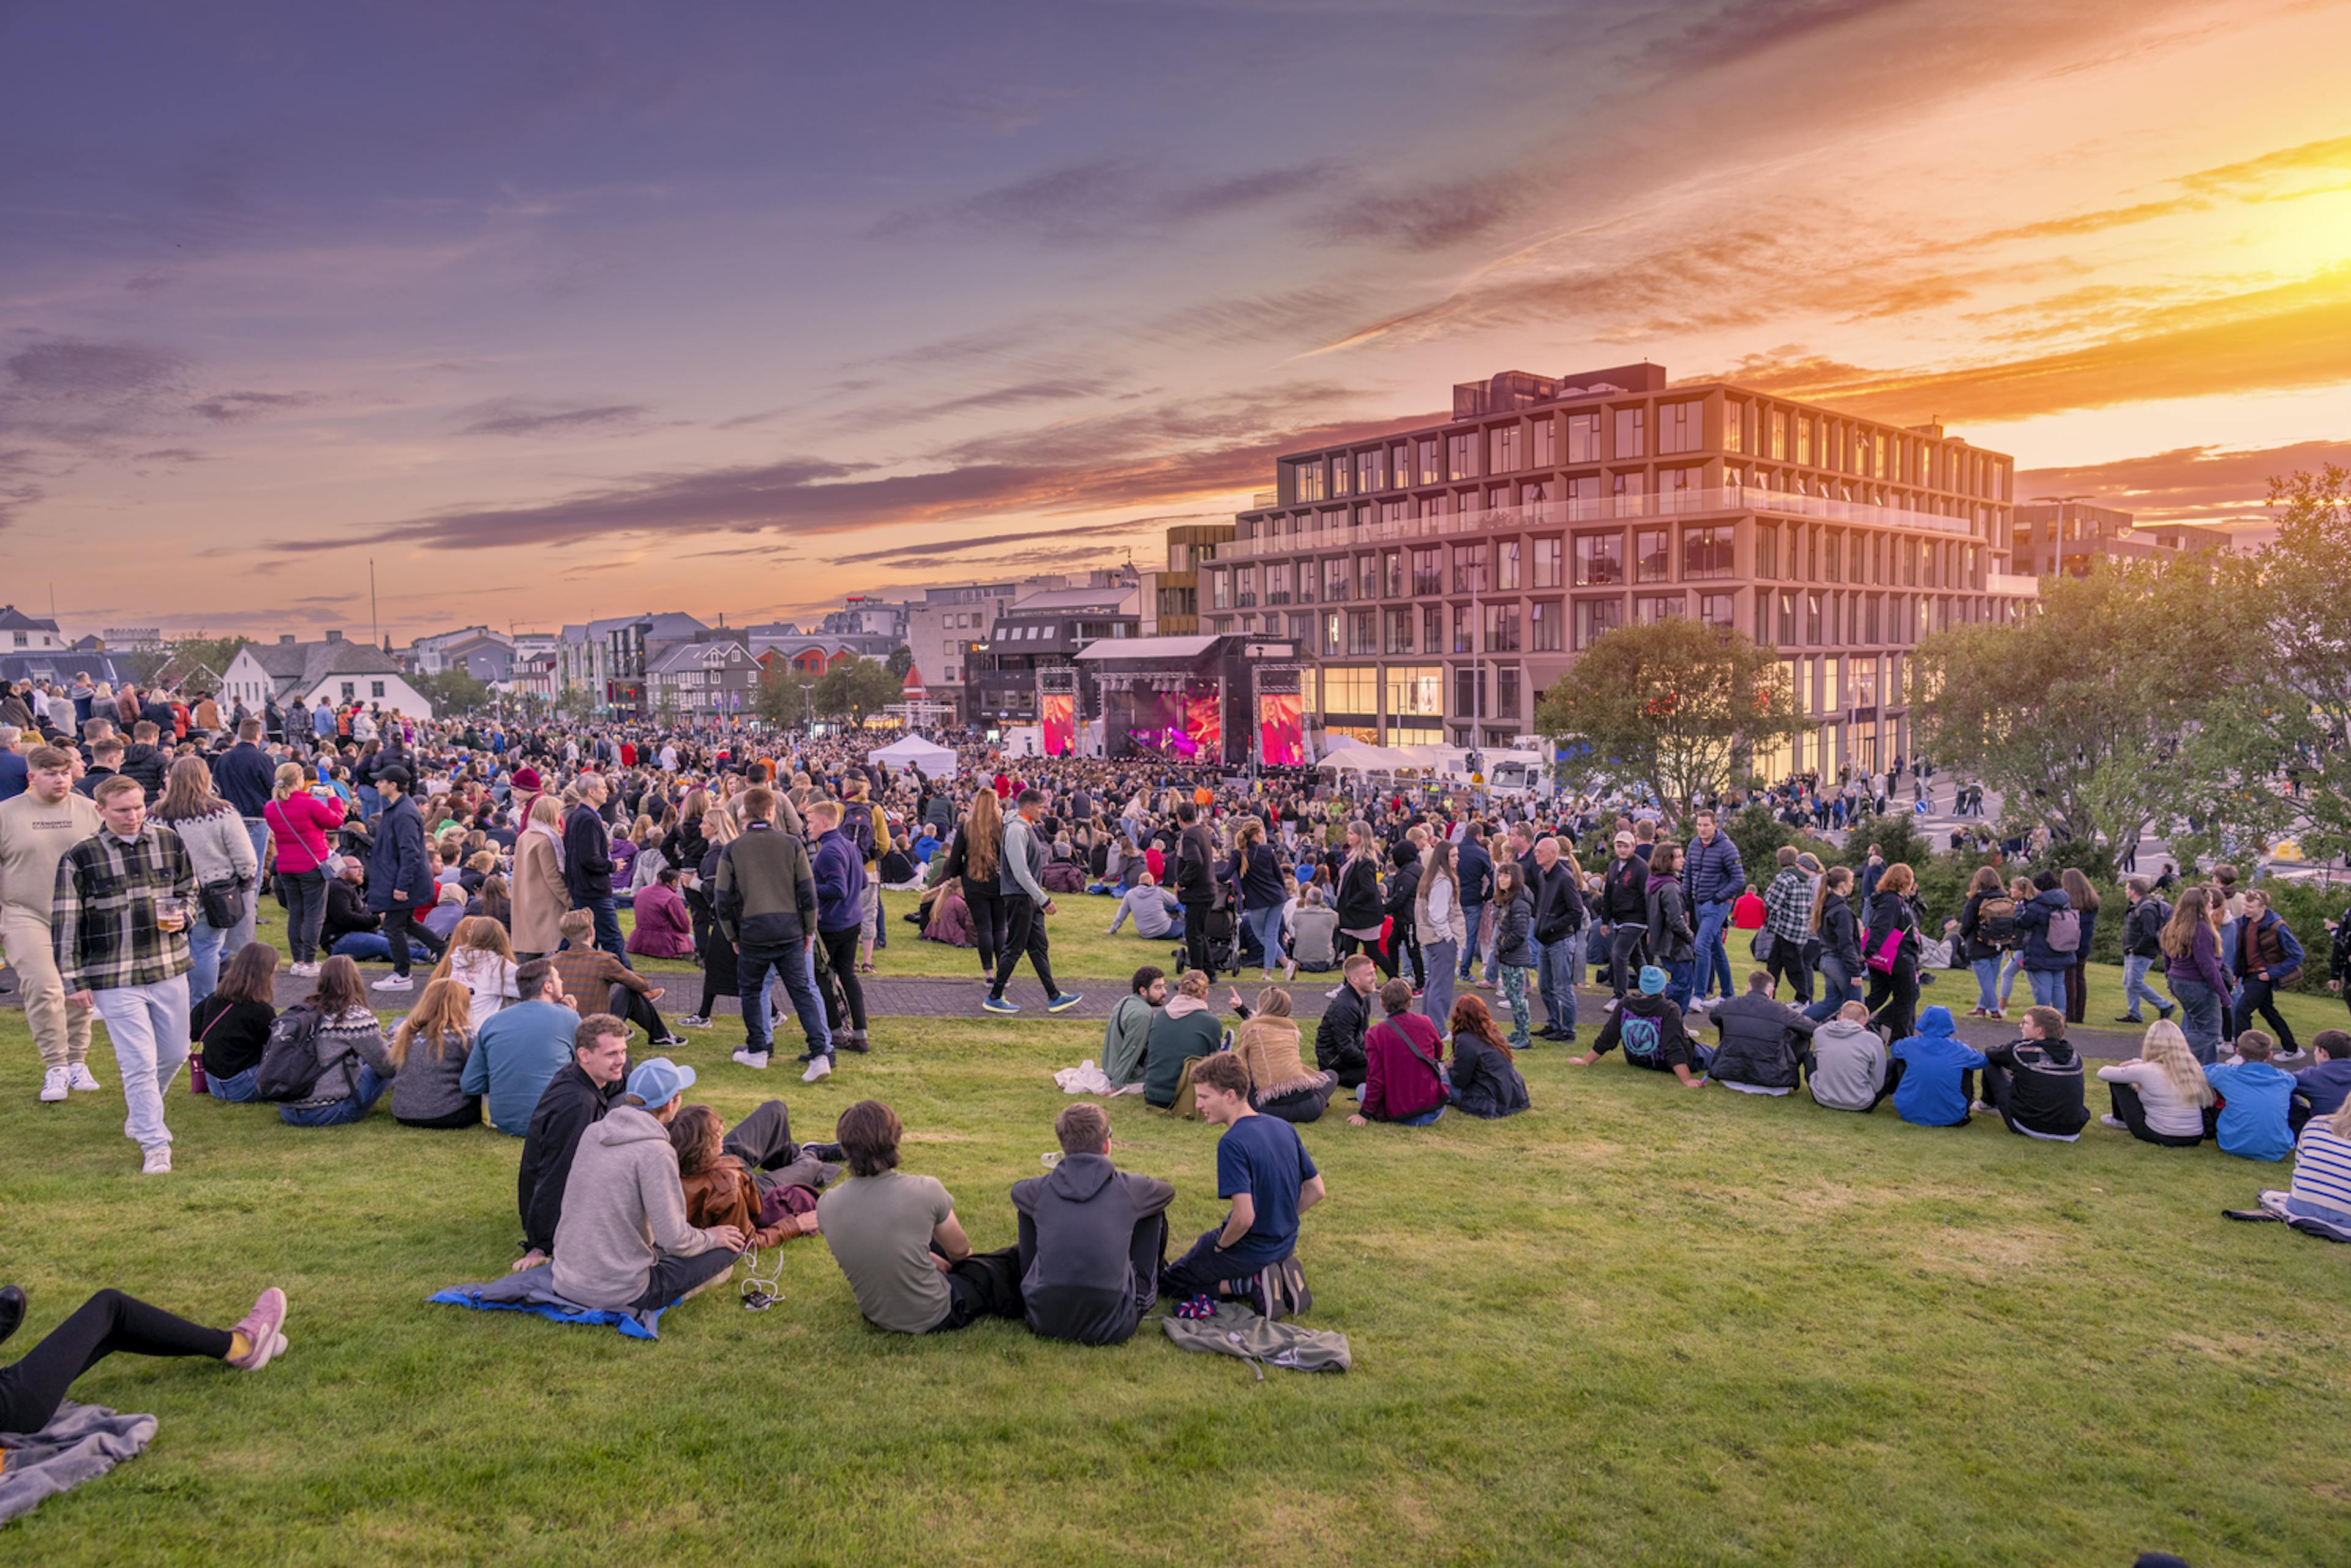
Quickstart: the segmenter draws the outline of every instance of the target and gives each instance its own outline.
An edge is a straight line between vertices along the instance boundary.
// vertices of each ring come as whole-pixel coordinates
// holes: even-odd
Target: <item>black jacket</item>
[[[1493,861],[1481,842],[1466,835],[1458,846],[1457,868],[1462,902],[1466,905],[1482,905],[1490,900],[1493,891]]]
[[[1490,1120],[1527,1110],[1531,1104],[1525,1082],[1507,1053],[1465,1030],[1453,1034],[1450,1076],[1455,1106],[1465,1113]]]
[[[149,804],[152,805],[161,796],[171,758],[154,744],[134,743],[128,746],[119,772],[138,781],[141,786]]]
[[[1824,894],[1819,935],[1823,946],[1823,956],[1834,956],[1844,966],[1849,980],[1865,979],[1857,924],[1848,898]]]
[[[2158,897],[2149,895],[2130,907],[2126,918],[2124,939],[2126,956],[2153,958],[2161,957],[2160,932],[2171,915],[2171,907]]]
[[[1178,839],[1173,876],[1174,889],[1181,904],[1203,908],[1213,903],[1216,891],[1213,843],[1204,824],[1196,823],[1183,830]]]
[[[1014,1184],[1010,1197],[1019,1216],[1019,1247],[1024,1310],[1029,1328],[1037,1336],[1087,1344],[1115,1344],[1131,1338],[1155,1295],[1155,1277],[1140,1279],[1133,1263],[1138,1230],[1149,1224],[1157,1232],[1160,1216],[1172,1202],[1176,1189],[1166,1181],[1119,1171],[1105,1155],[1067,1155],[1050,1174]]]
[[[1353,1087],[1362,1083],[1366,1073],[1365,1038],[1370,1026],[1369,1010],[1372,998],[1356,992],[1353,988],[1343,982],[1336,996],[1331,999],[1319,1022],[1314,1040],[1317,1070],[1336,1074],[1342,1086]]]
[[[1869,896],[1865,959],[1877,951],[1890,933],[1900,930],[1904,937],[1896,952],[1896,960],[1907,959],[1915,964],[1919,953],[1920,936],[1915,913],[1904,896],[1881,887]]]
[[[1651,963],[1666,966],[1690,961],[1695,956],[1694,933],[1689,921],[1685,895],[1679,880],[1652,878],[1646,895],[1647,950]]]
[[[1794,1040],[1813,1034],[1815,1022],[1762,992],[1750,990],[1716,1005],[1711,1019],[1719,1030],[1720,1041],[1709,1073],[1717,1079],[1769,1088],[1793,1089],[1798,1082]]]
[[[329,950],[343,936],[379,930],[381,918],[368,908],[362,888],[337,876],[329,880],[326,890],[325,912],[320,933],[320,945]]]
[[[1622,1044],[1627,1044],[1627,1058],[1635,1065],[1659,1071],[1670,1071],[1676,1065],[1690,1066],[1696,1059],[1679,1006],[1665,996],[1635,991],[1611,1014],[1593,1049],[1597,1057]],[[1636,1034],[1638,1050],[1625,1040],[1628,1030]]]
[[[564,874],[573,907],[583,907],[594,901],[612,896],[610,835],[600,815],[583,802],[571,810],[563,822]]]
[[[1389,880],[1382,913],[1396,922],[1395,942],[1400,950],[1412,923],[1421,875],[1421,864],[1409,841],[1399,841],[1391,852],[1395,867]]]
[[[1538,957],[1531,942],[1535,905],[1531,890],[1521,888],[1513,902],[1500,908],[1498,914],[1495,940],[1495,960],[1497,964],[1530,968],[1536,967]]]
[[[551,1077],[531,1117],[518,1170],[517,1201],[526,1248],[551,1254],[565,1187],[581,1134],[608,1113],[624,1090],[625,1078],[608,1087],[598,1085],[572,1060]]]
[[[1531,936],[1538,944],[1548,946],[1564,939],[1580,927],[1583,920],[1584,908],[1581,894],[1565,861],[1555,861],[1548,872],[1540,873],[1538,881],[1529,886],[1535,897]]]
[[[1648,862],[1637,853],[1621,860],[1612,859],[1604,875],[1603,903],[1604,917],[1611,925],[1627,922],[1645,924],[1647,918],[1646,885],[1648,879]]]
[[[1367,855],[1344,863],[1340,873],[1335,905],[1340,929],[1364,930],[1377,927],[1383,915],[1375,866]]]

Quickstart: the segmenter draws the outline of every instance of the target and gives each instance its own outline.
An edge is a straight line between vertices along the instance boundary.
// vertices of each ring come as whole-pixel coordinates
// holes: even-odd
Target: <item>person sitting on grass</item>
[[[1301,1216],[1327,1196],[1324,1180],[1291,1124],[1254,1112],[1248,1103],[1249,1071],[1229,1052],[1203,1060],[1193,1072],[1196,1102],[1203,1121],[1224,1127],[1217,1155],[1218,1196],[1231,1204],[1225,1222],[1202,1233],[1187,1252],[1160,1272],[1160,1295],[1193,1306],[1211,1305],[1217,1299],[1240,1300],[1271,1319],[1306,1311],[1311,1302],[1295,1254]]]
[[[1259,993],[1256,1011],[1235,1030],[1233,1049],[1251,1075],[1251,1107],[1260,1113],[1297,1124],[1315,1123],[1323,1113],[1337,1084],[1332,1074],[1308,1070],[1302,1061],[1300,1030],[1292,1016],[1291,998],[1282,988],[1269,986]]]
[[[2204,1075],[2222,1101],[2214,1131],[2220,1152],[2255,1161],[2273,1162],[2283,1159],[2294,1145],[2288,1113],[2296,1082],[2293,1075],[2273,1064],[2275,1042],[2264,1030],[2248,1030],[2236,1037],[2236,1059],[2206,1067]]]
[[[567,1176],[549,1280],[558,1295],[583,1306],[609,1311],[655,1312],[722,1281],[747,1240],[732,1224],[698,1228],[688,1223],[678,1159],[667,1133],[696,1076],[693,1070],[657,1057],[639,1064],[627,1077],[625,1091],[603,1117],[583,1131]]]
[[[1178,980],[1177,993],[1152,1020],[1144,1054],[1144,1102],[1159,1109],[1173,1107],[1186,1061],[1219,1051],[1224,1038],[1223,1023],[1207,1000],[1211,979],[1203,970],[1186,970]]]
[[[2112,1111],[2099,1119],[2104,1125],[2129,1132],[2134,1138],[2161,1146],[2191,1148],[2210,1134],[2215,1092],[2191,1051],[2181,1026],[2166,1019],[2148,1027],[2138,1058],[2099,1067],[2096,1076],[2108,1085]]]
[[[518,1270],[546,1260],[554,1245],[569,1171],[581,1135],[608,1113],[623,1091],[628,1067],[626,1026],[613,1015],[598,1013],[582,1018],[574,1032],[569,1061],[549,1079],[529,1122],[517,1174],[517,1207],[523,1228],[525,1253],[513,1267]]]
[[[1572,1065],[1589,1066],[1621,1043],[1630,1064],[1656,1071],[1671,1071],[1685,1088],[1702,1087],[1708,1050],[1692,1040],[1685,1028],[1680,1002],[1667,995],[1669,977],[1666,969],[1651,964],[1639,970],[1637,989],[1610,1014],[1590,1052],[1566,1059]]]
[[[1778,1096],[1789,1093],[1798,1083],[1801,1043],[1820,1027],[1798,1009],[1778,1002],[1772,996],[1773,977],[1768,969],[1755,969],[1748,975],[1745,993],[1718,1002],[1709,1018],[1719,1031],[1719,1040],[1708,1068],[1710,1079],[1744,1092]]]
[[[491,1125],[507,1135],[524,1137],[547,1084],[569,1060],[580,1019],[572,998],[565,995],[551,960],[540,956],[517,967],[515,982],[520,1001],[494,1014],[476,1030],[459,1085],[460,1093],[484,1097]]]
[[[956,1215],[952,1197],[936,1178],[899,1171],[902,1124],[887,1104],[867,1099],[842,1112],[835,1131],[850,1176],[820,1197],[817,1212],[820,1229],[868,1323],[885,1332],[916,1334],[959,1330],[986,1316],[1018,1316],[1020,1312],[1017,1247],[976,1255]]]
[[[481,1097],[465,1093],[462,1085],[472,1042],[470,1020],[472,996],[465,985],[454,977],[429,981],[417,1005],[396,1029],[387,1053],[396,1071],[392,1092],[392,1113],[399,1124],[427,1130],[449,1130],[480,1125]]]
[[[690,1224],[703,1228],[731,1224],[747,1236],[752,1248],[765,1249],[819,1230],[815,1209],[819,1191],[832,1176],[820,1156],[838,1150],[791,1141],[788,1108],[780,1099],[764,1102],[730,1132],[716,1111],[705,1103],[686,1105],[670,1124],[670,1140],[677,1155]]]
[[[1844,1003],[1833,1017],[1818,1022],[1800,1060],[1813,1103],[1824,1108],[1868,1113],[1896,1090],[1901,1075],[1899,1065],[1890,1067],[1886,1042],[1878,1031],[1869,1026],[1866,1004],[1857,1000]]]
[[[1374,1120],[1415,1126],[1429,1125],[1440,1117],[1449,1099],[1442,1063],[1443,1040],[1436,1022],[1412,1010],[1414,998],[1411,982],[1401,977],[1385,982],[1378,996],[1385,1018],[1370,1030],[1366,1040],[1367,1073],[1361,1095],[1361,1109],[1348,1118],[1349,1125],[1363,1126]]]
[[[463,984],[469,993],[468,1029],[475,1033],[510,1000],[519,997],[516,977],[518,967],[506,925],[486,915],[474,915],[458,922],[433,974],[433,979],[453,978]]]
[[[595,946],[594,911],[575,908],[562,915],[558,925],[567,946],[546,957],[554,966],[565,991],[572,996],[608,1002],[608,1011],[646,1030],[649,1050],[679,1049],[688,1043],[665,1025],[654,1005],[666,992],[656,986],[608,952]]]
[[[256,1078],[275,1019],[274,992],[279,953],[270,943],[246,943],[229,959],[214,991],[195,1005],[190,1016],[190,1035],[206,1077],[206,1090],[212,1098],[229,1103],[249,1103],[256,1098]]]
[[[1918,1019],[1918,1033],[1896,1041],[1891,1048],[1889,1072],[1899,1071],[1898,1081],[1893,1082],[1891,1095],[1898,1116],[1906,1123],[1927,1126],[1964,1126],[1970,1121],[1970,1075],[1989,1064],[1984,1054],[1957,1039],[1949,1009],[1938,1005],[1924,1009]]]
[[[2302,1127],[2295,1144],[2295,1157],[2285,1208],[2290,1216],[2320,1220],[2341,1229],[2351,1230],[2351,1099],[2326,1114],[2312,1116]]]
[[[396,1072],[380,1022],[369,1003],[367,988],[355,961],[340,954],[325,960],[308,1005],[319,1015],[313,1046],[319,1071],[308,1092],[279,1106],[280,1120],[288,1125],[315,1128],[346,1124],[361,1119],[393,1081]]]
[[[1039,1337],[1087,1344],[1126,1343],[1157,1296],[1158,1270],[1167,1239],[1165,1212],[1176,1193],[1169,1182],[1118,1170],[1110,1159],[1110,1123],[1102,1106],[1081,1101],[1062,1108],[1053,1125],[1062,1155],[1050,1174],[1016,1183],[1009,1191],[1018,1216],[1021,1298],[1029,1328]]]
[[[1980,1109],[1996,1110],[2010,1132],[2045,1141],[2075,1142],[2089,1118],[2085,1103],[2085,1071],[2082,1059],[2064,1038],[2065,1020],[2063,1010],[2039,1005],[2027,1009],[2020,1025],[2021,1039],[1987,1051]]]
[[[1340,1086],[1360,1088],[1366,1074],[1365,1042],[1371,1022],[1369,1012],[1371,998],[1375,988],[1376,966],[1371,956],[1359,952],[1349,956],[1342,964],[1342,984],[1332,994],[1318,1025],[1315,1040],[1317,1069],[1332,1074]]]
[[[0,1434],[27,1437],[42,1432],[52,1421],[73,1383],[108,1355],[118,1353],[157,1357],[201,1357],[219,1360],[240,1371],[257,1371],[287,1349],[282,1329],[287,1309],[284,1293],[275,1286],[264,1289],[246,1315],[226,1331],[204,1327],[110,1288],[97,1291],[22,1357],[0,1371]],[[27,1304],[23,1288],[11,1284],[0,1289],[0,1343],[11,1337],[25,1320]]]
[[[1453,1103],[1467,1115],[1497,1120],[1530,1109],[1529,1093],[1505,1034],[1481,998],[1466,994],[1456,1000],[1450,1019],[1452,1056],[1449,1092]]]
[[[1144,1082],[1145,1055],[1151,1030],[1167,998],[1168,989],[1164,972],[1154,965],[1138,967],[1131,978],[1130,995],[1118,1002],[1106,1024],[1102,1069],[1115,1092]]]
[[[653,958],[678,960],[692,958],[695,953],[692,918],[679,889],[681,874],[676,867],[664,866],[651,882],[636,893],[632,904],[632,928],[625,946],[630,954]]]
[[[1184,935],[1184,910],[1176,896],[1159,886],[1156,879],[1147,870],[1142,873],[1136,884],[1122,896],[1120,905],[1105,935],[1116,936],[1125,921],[1133,918],[1138,936],[1149,941],[1181,940]]]
[[[2312,1040],[2314,1063],[2295,1072],[2296,1091],[2289,1113],[2292,1128],[2298,1134],[2309,1119],[2331,1115],[2351,1097],[2351,1032],[2332,1029],[2319,1031]]]
[[[1337,912],[1329,905],[1322,887],[1309,884],[1301,891],[1291,920],[1291,962],[1297,971],[1325,973],[1336,966]]]

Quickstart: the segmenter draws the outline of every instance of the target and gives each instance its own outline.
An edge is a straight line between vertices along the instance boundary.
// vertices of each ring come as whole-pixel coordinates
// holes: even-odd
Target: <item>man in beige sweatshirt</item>
[[[98,831],[100,818],[93,800],[73,790],[73,757],[60,748],[41,745],[27,754],[27,791],[0,805],[0,940],[22,992],[27,1020],[43,1061],[44,1081],[39,1098],[44,1103],[63,1102],[71,1089],[95,1092],[101,1087],[87,1066],[92,1015],[89,1009],[69,1008],[52,949],[50,918],[58,862],[70,847]]]

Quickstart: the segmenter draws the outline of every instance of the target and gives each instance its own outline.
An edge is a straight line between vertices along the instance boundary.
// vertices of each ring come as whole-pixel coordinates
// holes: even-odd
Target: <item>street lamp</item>
[[[807,717],[803,728],[812,731],[813,721],[812,702],[812,693],[814,683],[809,682],[798,683],[803,694]]]

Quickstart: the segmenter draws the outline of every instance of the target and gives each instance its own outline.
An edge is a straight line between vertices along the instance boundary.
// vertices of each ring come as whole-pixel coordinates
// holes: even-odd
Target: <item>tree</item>
[[[889,674],[902,683],[914,666],[914,659],[910,646],[902,643],[888,656],[885,666]]]
[[[834,665],[817,683],[811,696],[816,712],[828,716],[844,716],[853,725],[862,723],[867,716],[901,699],[902,681],[892,675],[884,664],[862,656]]]
[[[1601,637],[1541,699],[1536,727],[1562,745],[1587,744],[1597,774],[1646,787],[1662,806],[1685,815],[1698,796],[1726,788],[1735,767],[1760,751],[1783,743],[1805,727],[1788,677],[1776,654],[1738,632],[1674,617],[1653,624],[1618,628]]]
[[[465,669],[454,669],[443,672],[410,676],[410,685],[433,706],[435,716],[445,717],[475,711],[490,705],[492,695],[489,686]]]
[[[2278,526],[2277,538],[2255,558],[2259,617],[2268,646],[2263,653],[2275,720],[2296,754],[2291,762],[2310,824],[2303,848],[2313,858],[2351,852],[2351,470],[2330,464],[2315,474],[2299,471],[2270,481],[2269,506]]]
[[[754,712],[769,724],[781,727],[797,727],[805,721],[810,706],[801,688],[815,685],[819,677],[792,668],[779,658],[763,669],[753,702]]]

